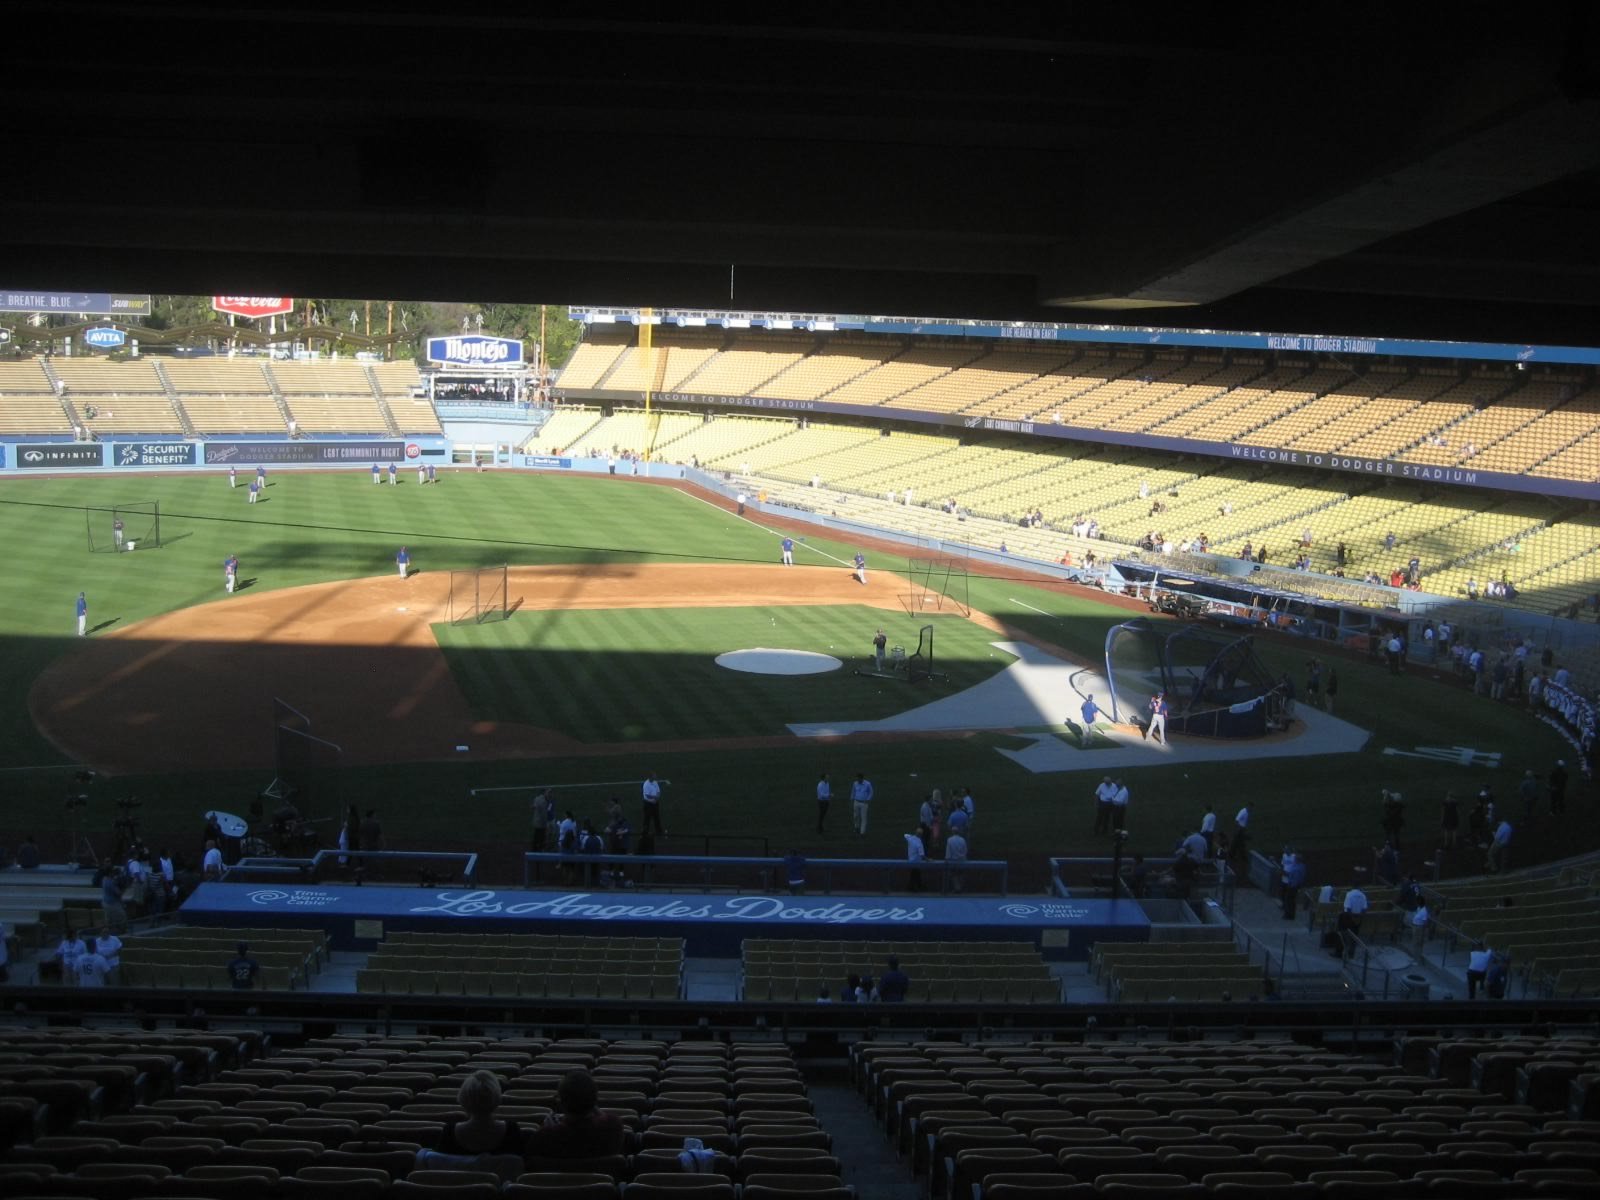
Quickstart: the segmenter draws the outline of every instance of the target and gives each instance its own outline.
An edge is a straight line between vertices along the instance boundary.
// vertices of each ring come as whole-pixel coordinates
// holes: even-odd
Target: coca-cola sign
[[[292,297],[212,296],[213,307],[217,312],[249,318],[258,318],[286,314],[293,311],[295,302]]]

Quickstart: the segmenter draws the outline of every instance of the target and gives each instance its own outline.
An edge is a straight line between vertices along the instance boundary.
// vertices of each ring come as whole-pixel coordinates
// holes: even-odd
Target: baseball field
[[[433,486],[372,484],[367,474],[274,473],[256,506],[219,476],[0,481],[0,536],[9,562],[0,599],[0,781],[7,795],[0,836],[8,845],[33,832],[49,855],[63,855],[75,823],[108,849],[116,797],[138,795],[145,839],[193,852],[205,809],[243,810],[273,775],[272,697],[293,703],[343,753],[325,795],[380,810],[391,845],[492,850],[487,868],[509,878],[526,837],[526,796],[472,788],[553,783],[579,815],[597,815],[613,790],[632,805],[646,770],[667,778],[667,822],[674,834],[764,838],[773,849],[898,856],[926,790],[971,785],[979,805],[973,856],[1012,858],[1024,880],[1039,881],[1047,854],[1092,853],[1088,802],[1099,768],[1035,775],[998,752],[1028,744],[1017,732],[979,729],[798,738],[790,724],[891,718],[933,700],[969,695],[1014,660],[997,642],[1030,642],[1067,662],[1095,665],[1109,625],[1133,615],[1129,603],[1033,577],[971,577],[971,614],[907,612],[903,550],[820,539],[799,530],[794,567],[778,565],[778,525],[687,489],[618,479],[452,471]],[[1508,803],[1525,768],[1543,774],[1571,748],[1521,709],[1472,696],[1450,680],[1339,658],[1339,716],[1371,732],[1360,753],[1261,759],[1243,742],[1232,760],[1126,766],[1134,849],[1164,854],[1210,802],[1225,814],[1251,799],[1258,846],[1294,842],[1333,868],[1365,857],[1380,839],[1380,787],[1406,794],[1408,860],[1430,855],[1443,791],[1472,795],[1486,782]],[[878,787],[871,833],[856,839],[838,803],[826,838],[816,836],[812,787],[820,770],[842,782],[864,770]],[[1589,784],[1575,780],[1570,824],[1543,815],[1517,836],[1522,861],[1586,849],[1595,839]],[[862,675],[875,628],[910,653],[924,625],[934,625],[941,679],[923,685]],[[163,545],[124,553],[90,552],[90,535],[117,504],[159,502]],[[504,611],[485,621],[453,622],[452,573],[508,564]],[[812,676],[727,671],[717,655],[752,648],[834,655],[844,667]],[[61,802],[79,765],[102,771],[81,818]],[[1276,668],[1303,677],[1306,647],[1282,641],[1263,650]],[[859,548],[872,564],[867,585],[855,583],[845,564]],[[224,595],[222,560],[240,558],[238,592]],[[90,636],[77,638],[73,602],[84,592]],[[414,574],[401,580],[394,557],[406,546]],[[313,811],[328,842],[334,812]]]

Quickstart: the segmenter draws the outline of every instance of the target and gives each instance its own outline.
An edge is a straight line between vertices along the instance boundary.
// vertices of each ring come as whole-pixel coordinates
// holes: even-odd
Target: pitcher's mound
[[[714,661],[721,667],[742,672],[781,675],[805,675],[824,673],[843,667],[842,661],[833,656],[821,653],[786,649],[750,648],[722,653]]]

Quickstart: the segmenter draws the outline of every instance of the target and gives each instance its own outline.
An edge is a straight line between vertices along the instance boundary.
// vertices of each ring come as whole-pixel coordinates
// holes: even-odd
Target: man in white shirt
[[[75,960],[76,982],[78,987],[103,987],[111,968],[106,958],[98,952],[96,939],[90,938],[83,943],[83,953]]]
[[[1102,834],[1109,832],[1111,816],[1111,802],[1118,789],[1109,776],[1105,776],[1095,790],[1096,806],[1093,833]]]
[[[1567,687],[1570,679],[1570,672],[1568,668],[1562,665],[1557,668],[1552,678],[1555,684],[1562,687]]]
[[[202,878],[207,881],[217,881],[222,878],[223,866],[223,860],[221,852],[214,840],[208,840],[205,845],[205,851],[202,862]]]
[[[1215,852],[1215,835],[1217,819],[1213,806],[1207,804],[1201,821],[1199,831],[1206,843],[1208,855]]]
[[[975,819],[975,802],[972,796],[970,788],[964,787],[955,804],[967,814],[969,827]]]
[[[1180,851],[1193,861],[1199,863],[1206,861],[1208,854],[1208,849],[1205,837],[1196,829],[1190,832],[1180,843]]]
[[[108,973],[116,971],[120,965],[120,951],[123,946],[123,942],[113,931],[110,926],[106,926],[101,931],[100,935],[93,940],[96,951],[104,958],[107,964]]]
[[[1236,832],[1243,832],[1247,830],[1250,821],[1251,813],[1249,804],[1247,803],[1237,811],[1235,818]]]
[[[819,778],[816,789],[817,809],[817,834],[824,835],[824,822],[831,803],[831,783],[828,775],[824,772]]]
[[[873,786],[863,773],[859,773],[851,786],[852,816],[853,830],[863,836],[867,831],[870,803],[873,797]]]
[[[1493,951],[1481,943],[1475,943],[1469,954],[1469,961],[1466,976],[1469,1000],[1476,998],[1479,986],[1483,983],[1494,956]]]
[[[640,833],[654,832],[664,836],[666,832],[662,823],[660,803],[661,799],[661,787],[653,772],[648,774],[641,787],[643,814]]]
[[[1116,789],[1111,799],[1111,822],[1114,830],[1125,830],[1127,810],[1130,798],[1130,792],[1121,779],[1117,779],[1115,783]]]
[[[1369,901],[1364,891],[1358,886],[1352,886],[1345,895],[1343,906],[1343,911],[1358,919],[1369,909]]]

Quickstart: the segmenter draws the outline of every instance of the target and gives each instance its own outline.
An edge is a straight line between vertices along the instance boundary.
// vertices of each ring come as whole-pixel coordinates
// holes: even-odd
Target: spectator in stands
[[[1252,542],[1246,541],[1240,551],[1239,555],[1240,561],[1251,561],[1254,553]]]
[[[438,1150],[421,1149],[416,1153],[416,1166],[422,1169],[480,1170],[494,1173],[504,1181],[514,1180],[525,1168],[523,1155],[528,1136],[514,1119],[495,1117],[502,1095],[499,1078],[489,1070],[473,1071],[461,1084],[457,1097],[458,1106],[467,1114],[464,1120],[446,1124],[440,1137]]]
[[[622,1150],[625,1130],[616,1115],[598,1110],[598,1090],[594,1079],[587,1070],[577,1069],[563,1076],[557,1090],[557,1101],[561,1112],[547,1117],[542,1127],[528,1138],[524,1151],[529,1158],[597,1158],[619,1154]]]
[[[111,968],[106,958],[98,950],[96,938],[88,938],[83,940],[82,953],[75,959],[76,984],[80,987],[104,987]]]
[[[549,832],[549,828],[554,815],[554,800],[550,789],[546,788],[535,794],[530,805],[530,847],[533,852],[538,853],[545,850]]]
[[[1488,849],[1486,868],[1490,873],[1498,873],[1505,868],[1513,832],[1513,828],[1508,820],[1502,818],[1496,828]]]
[[[123,946],[123,942],[112,929],[110,925],[106,925],[101,930],[99,935],[94,939],[97,950],[106,959],[110,973],[114,973],[120,966],[120,952]]]
[[[1290,848],[1285,847],[1281,860],[1280,883],[1283,920],[1294,920],[1296,913],[1298,894],[1306,878],[1306,868],[1301,857]]]
[[[123,898],[124,889],[128,884],[127,875],[114,864],[107,861],[99,868],[97,881],[101,888],[101,903],[108,923],[118,930],[126,930],[128,926],[128,917]]]
[[[910,984],[909,977],[900,969],[898,957],[890,956],[887,961],[887,969],[880,978],[878,984],[878,995],[880,1000],[887,1003],[899,1003],[905,1000]]]
[[[841,990],[840,997],[840,1002],[852,1003],[856,1002],[860,981],[860,976],[851,973],[847,978],[845,985]]]
[[[1394,841],[1389,839],[1381,848],[1374,848],[1374,872],[1377,877],[1390,886],[1397,886],[1400,879],[1399,852]]]
[[[626,818],[619,801],[615,801],[606,829],[607,843],[607,852],[613,855],[626,855],[630,853],[631,825]],[[612,884],[618,887],[627,886],[627,881],[620,864],[613,864],[609,873]]]
[[[1494,952],[1481,941],[1475,941],[1470,952],[1466,977],[1469,1000],[1476,998],[1478,989],[1484,982],[1489,969],[1495,957]]]
[[[75,986],[77,979],[77,962],[85,952],[84,942],[79,938],[77,931],[69,926],[54,955],[60,970],[61,983],[66,986]]]
[[[1519,783],[1518,793],[1523,805],[1523,818],[1525,825],[1530,825],[1534,819],[1538,798],[1539,786],[1533,769],[1526,769],[1522,779]]]
[[[1484,980],[1485,991],[1490,999],[1503,999],[1506,994],[1509,977],[1506,956],[1492,952]]]
[[[238,990],[247,990],[256,988],[260,969],[257,960],[250,957],[248,944],[242,942],[237,944],[235,957],[227,963],[226,972],[232,987]]]
[[[1459,801],[1453,792],[1447,791],[1441,805],[1441,831],[1443,848],[1452,849],[1456,846],[1460,822]]]
[[[1310,526],[1303,528],[1300,541],[1300,545],[1302,549],[1311,547],[1313,543],[1313,532]]]
[[[39,848],[32,834],[28,834],[17,850],[16,859],[17,867],[24,870],[36,870],[40,865],[41,858]]]

